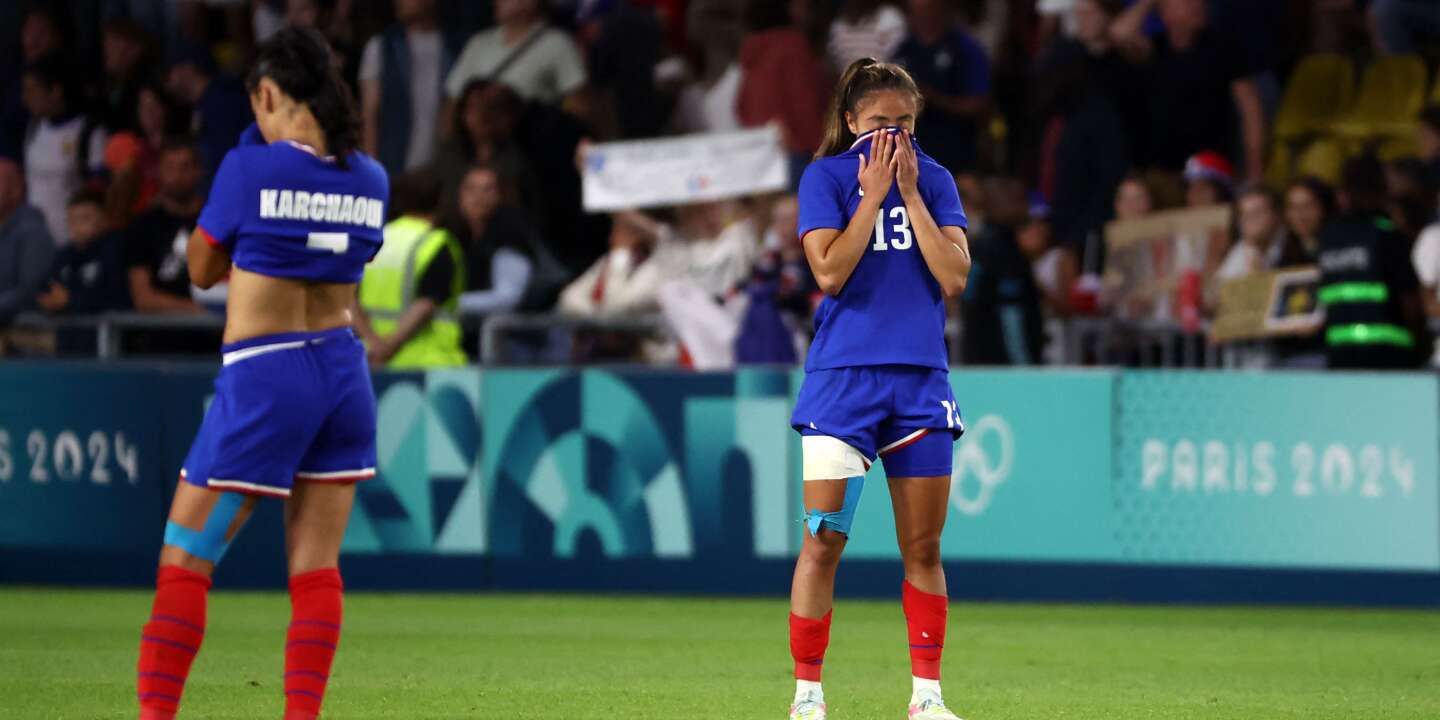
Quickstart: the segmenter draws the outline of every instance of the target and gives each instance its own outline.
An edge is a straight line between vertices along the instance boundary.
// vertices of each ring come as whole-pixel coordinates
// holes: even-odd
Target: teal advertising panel
[[[787,422],[789,406],[789,372],[758,370],[729,374],[685,374],[591,370],[495,370],[482,375],[485,402],[483,463],[485,485],[483,512],[489,552],[498,557],[660,559],[722,557],[789,557],[787,539],[796,513],[789,507]]]
[[[1440,570],[1440,501],[1437,497],[1440,399],[1433,376],[1338,374],[1230,374],[1187,372],[1136,372],[1120,376],[1117,398],[1115,502],[1115,529],[1122,559],[1128,562],[1257,566]]]
[[[168,501],[194,429],[200,424],[204,396],[210,389],[215,369],[162,372],[152,370],[65,364],[10,363],[0,375],[0,553],[9,548],[55,549],[152,550],[158,543]]]
[[[1093,561],[1111,559],[1118,554],[1110,523],[1111,407],[1115,374],[1107,372],[1032,372],[1026,371],[954,371],[950,377],[967,431],[955,446],[948,518],[941,549],[944,559]],[[898,558],[892,510],[882,462],[871,469],[846,555],[859,558]]]

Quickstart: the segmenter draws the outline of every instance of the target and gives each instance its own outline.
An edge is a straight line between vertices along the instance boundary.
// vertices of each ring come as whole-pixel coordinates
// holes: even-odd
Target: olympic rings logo
[[[954,452],[950,499],[953,506],[965,515],[977,516],[983,513],[991,503],[997,487],[1010,476],[1014,457],[1014,438],[1012,429],[1004,419],[997,415],[985,415],[966,431]],[[976,488],[973,494],[967,493],[967,479],[973,478]],[[991,458],[991,450],[998,453],[998,458]],[[988,446],[985,441],[988,436],[994,438]]]

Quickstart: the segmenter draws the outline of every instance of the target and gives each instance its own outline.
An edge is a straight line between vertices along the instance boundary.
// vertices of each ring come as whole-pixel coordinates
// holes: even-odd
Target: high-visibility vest
[[[396,352],[386,367],[397,369],[432,368],[465,365],[468,359],[462,348],[462,330],[457,317],[459,298],[465,287],[463,251],[453,235],[421,218],[404,216],[384,226],[384,244],[366,269],[359,288],[359,301],[377,335],[385,337],[393,333],[401,316],[415,299],[420,280],[432,260],[441,252],[450,253],[455,269],[450,296],[436,311],[429,322]]]

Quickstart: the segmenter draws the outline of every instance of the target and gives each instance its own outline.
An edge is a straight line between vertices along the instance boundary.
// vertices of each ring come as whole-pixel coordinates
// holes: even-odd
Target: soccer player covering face
[[[138,686],[141,719],[174,718],[191,664],[203,638],[211,574],[260,497],[283,498],[292,617],[285,643],[285,719],[306,720],[318,717],[340,631],[343,592],[337,557],[355,494],[355,482],[375,475],[375,401],[362,346],[350,328],[356,284],[380,243],[389,181],[376,161],[355,151],[359,127],[347,89],[333,69],[329,46],[313,31],[286,28],[263,45],[247,81],[256,122],[224,159],[187,250],[190,278],[206,288],[228,275],[230,284],[222,364],[213,399],[183,467],[165,531],[153,610],[141,633]]]
[[[891,495],[905,575],[902,592],[913,678],[909,715],[912,720],[956,720],[942,701],[939,683],[948,598],[938,550],[949,498],[953,442],[964,430],[949,382],[945,337],[945,300],[963,292],[971,262],[965,232],[967,221],[951,174],[919,150],[912,132],[922,99],[911,77],[897,65],[862,59],[849,66],[836,87],[823,146],[801,179],[799,231],[810,267],[826,295],[815,315],[816,335],[806,362],[806,374],[791,422],[802,436],[806,534],[793,579],[789,630],[797,685],[791,720],[824,720],[826,707],[820,681],[823,659],[829,638],[835,574],[860,497],[864,474],[877,457],[883,461]]]

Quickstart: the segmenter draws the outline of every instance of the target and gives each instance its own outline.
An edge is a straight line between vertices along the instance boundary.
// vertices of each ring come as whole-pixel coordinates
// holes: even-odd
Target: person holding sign
[[[806,535],[792,583],[790,637],[797,686],[791,720],[823,720],[827,714],[820,682],[823,659],[828,644],[836,569],[849,535],[865,474],[877,455],[885,460],[905,571],[902,595],[908,630],[913,682],[909,713],[911,720],[957,720],[942,701],[939,680],[948,604],[939,550],[950,490],[953,441],[965,430],[949,381],[945,338],[946,300],[964,292],[971,261],[966,235],[967,220],[952,175],[920,150],[912,133],[923,101],[914,81],[902,67],[868,58],[850,63],[835,91],[821,149],[800,180],[798,236],[824,297],[815,315],[816,335],[791,423],[802,435]]]

